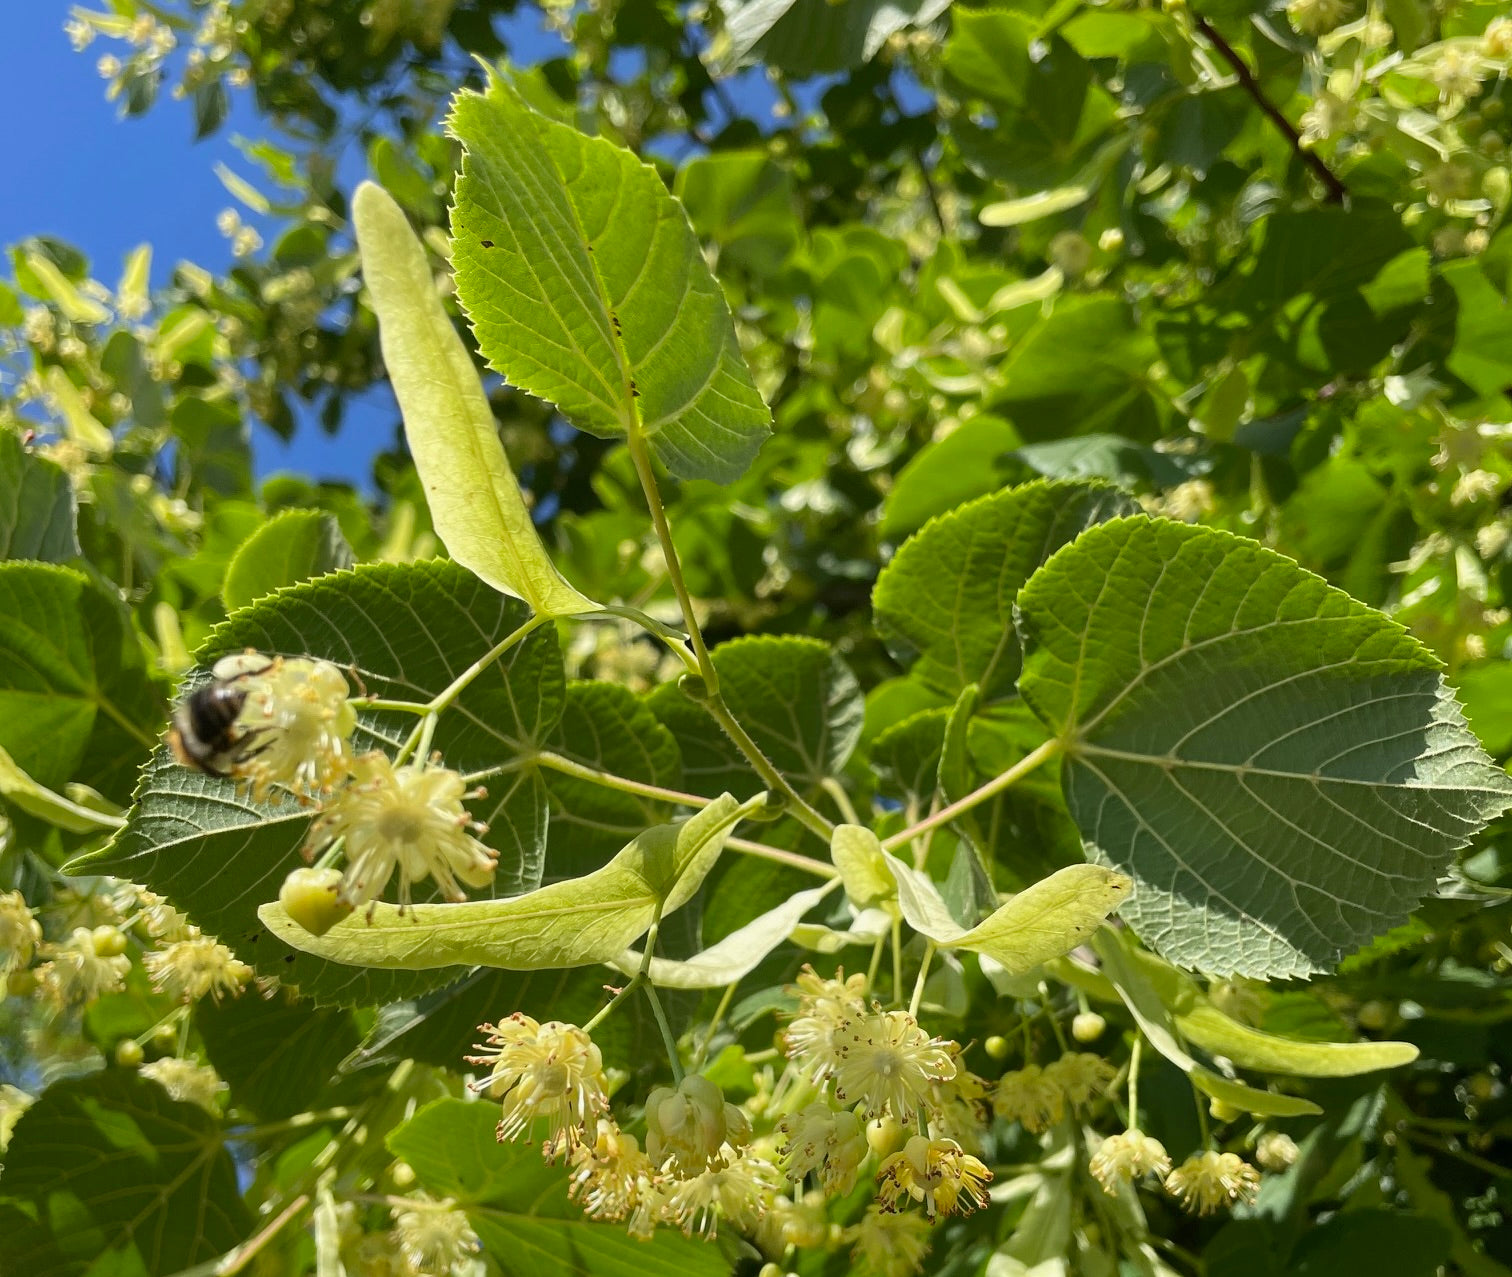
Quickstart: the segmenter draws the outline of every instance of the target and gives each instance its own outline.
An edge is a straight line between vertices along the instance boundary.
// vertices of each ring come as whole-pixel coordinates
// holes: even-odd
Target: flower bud
[[[145,1053],[142,1046],[135,1040],[131,1038],[123,1038],[116,1043],[113,1053],[114,1062],[122,1068],[135,1069],[143,1063]]]
[[[645,1113],[647,1125],[646,1151],[654,1166],[662,1167],[670,1163],[684,1176],[701,1173],[719,1152],[727,1137],[726,1105],[719,1087],[701,1075],[689,1075],[674,1089],[666,1086],[654,1088],[647,1100]]]
[[[866,1139],[871,1151],[880,1159],[888,1157],[902,1147],[908,1130],[895,1118],[889,1115],[869,1121],[866,1128]]]
[[[111,925],[102,925],[94,928],[91,934],[94,952],[97,957],[106,958],[119,956],[124,953],[127,947],[127,938],[119,928]]]
[[[1217,1098],[1211,1098],[1209,1105],[1209,1111],[1212,1117],[1220,1122],[1231,1122],[1242,1116],[1245,1111],[1232,1104]]]
[[[1282,1172],[1296,1161],[1300,1149],[1291,1137],[1281,1132],[1268,1131],[1260,1137],[1256,1147],[1256,1160],[1263,1169],[1273,1172]]]
[[[1009,1052],[1009,1046],[1006,1038],[1000,1035],[994,1035],[987,1038],[984,1044],[984,1050],[991,1059],[1000,1061],[1006,1058]]]
[[[1102,1036],[1106,1028],[1106,1019],[1096,1012],[1081,1012],[1074,1017],[1071,1025],[1072,1035],[1076,1041],[1084,1044],[1093,1042]]]
[[[339,891],[343,875],[335,868],[298,868],[289,873],[280,889],[279,900],[292,920],[311,934],[321,936],[353,911],[353,905],[342,898]]]

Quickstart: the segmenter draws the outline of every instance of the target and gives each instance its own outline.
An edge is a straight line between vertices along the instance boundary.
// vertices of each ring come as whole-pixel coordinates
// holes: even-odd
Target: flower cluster
[[[476,838],[487,828],[472,818],[464,803],[485,796],[482,789],[468,789],[461,776],[432,757],[398,765],[381,750],[355,754],[351,741],[358,721],[348,681],[340,669],[325,660],[244,653],[222,659],[215,667],[216,687],[241,700],[226,739],[228,773],[258,801],[288,796],[319,809],[305,845],[306,860],[339,850],[347,867],[332,879],[325,869],[294,872],[280,897],[291,917],[318,935],[355,909],[376,902],[397,871],[399,905],[408,907],[414,884],[430,877],[445,900],[465,900],[464,886],[481,889],[493,881],[498,855]],[[201,759],[215,743],[195,742]],[[184,748],[180,755],[193,765],[196,751]]]

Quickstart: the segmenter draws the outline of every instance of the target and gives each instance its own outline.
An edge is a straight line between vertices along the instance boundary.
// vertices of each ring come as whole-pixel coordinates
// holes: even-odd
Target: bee
[[[261,732],[238,727],[238,719],[249,691],[242,681],[269,668],[274,661],[258,652],[248,652],[221,659],[212,669],[213,679],[197,688],[175,708],[167,742],[179,764],[216,777],[229,777],[235,767],[267,747],[256,742]]]

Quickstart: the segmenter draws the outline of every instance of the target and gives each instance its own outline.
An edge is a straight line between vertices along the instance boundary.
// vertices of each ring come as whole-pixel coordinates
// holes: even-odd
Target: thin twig
[[[1248,66],[1237,52],[1206,18],[1194,13],[1196,28],[1230,66],[1244,90],[1288,140],[1293,150],[1326,188],[1329,202],[1346,205],[1349,197],[1348,189],[1322,158],[1303,144],[1300,134],[1278,107],[1268,100]]]

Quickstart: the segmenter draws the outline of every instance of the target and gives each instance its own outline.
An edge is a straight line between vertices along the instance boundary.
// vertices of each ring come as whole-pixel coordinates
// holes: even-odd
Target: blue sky
[[[145,116],[124,120],[95,68],[98,57],[120,48],[102,39],[76,54],[63,32],[70,0],[0,0],[5,9],[5,36],[0,41],[0,119],[9,125],[7,178],[0,186],[0,245],[9,246],[32,234],[49,234],[70,242],[90,256],[94,275],[113,285],[125,254],[143,241],[153,246],[153,283],[164,284],[177,260],[188,259],[219,273],[232,262],[228,243],[214,225],[218,212],[237,203],[214,174],[218,161],[249,179],[257,175],[232,142],[239,135],[255,140],[269,134],[245,90],[233,92],[231,115],[214,137],[195,143],[190,104],[165,97]],[[370,458],[391,444],[397,414],[387,393],[379,391],[352,407],[340,436],[329,438],[311,422],[287,445],[265,428],[254,425],[253,442],[258,475],[287,469],[370,487]],[[507,33],[517,63],[553,54],[561,45],[529,19],[512,20]],[[771,99],[770,90],[753,71],[731,86],[740,100]],[[365,176],[363,157],[351,153],[341,174],[350,186]],[[245,219],[255,225],[258,219],[239,207]]]

